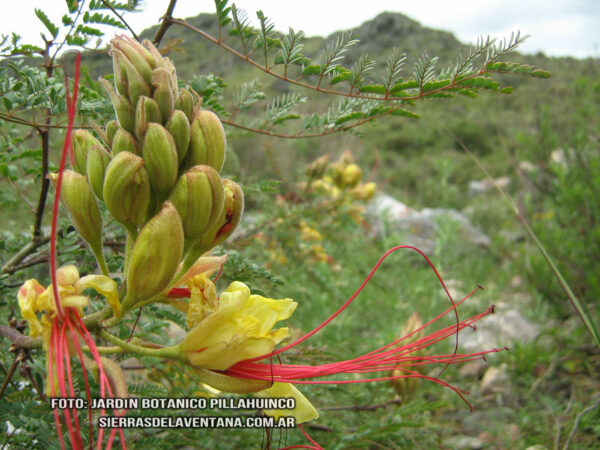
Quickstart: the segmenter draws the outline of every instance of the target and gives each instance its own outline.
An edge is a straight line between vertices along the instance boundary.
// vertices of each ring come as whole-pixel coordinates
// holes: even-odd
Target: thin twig
[[[117,12],[108,1],[104,0],[102,0],[102,3],[116,15],[119,19],[129,30],[137,41],[141,41],[140,40],[138,36],[125,20],[122,15]]]
[[[559,283],[566,294],[571,304],[582,321],[596,344],[600,347],[600,338],[591,317],[586,311],[583,305],[575,295],[560,271],[543,245],[539,240],[531,227],[510,195],[503,190],[487,170],[475,156],[456,135],[453,134],[450,130],[446,129],[447,131],[485,174],[508,204],[511,206],[517,218],[521,223],[541,253]]]
[[[599,408],[600,406],[600,395],[596,394],[594,401],[592,405],[586,408],[577,415],[574,423],[568,438],[563,447],[563,450],[568,450],[570,443],[576,432],[580,421],[583,416],[584,415]]]
[[[153,40],[154,46],[158,47],[164,36],[168,28],[173,24],[173,20],[172,16],[174,8],[178,0],[171,0],[164,15],[161,19],[161,24]]]
[[[23,351],[18,351],[10,367],[3,383],[0,389],[0,397],[1,399],[8,385],[18,366],[20,362],[24,359],[25,355]]]

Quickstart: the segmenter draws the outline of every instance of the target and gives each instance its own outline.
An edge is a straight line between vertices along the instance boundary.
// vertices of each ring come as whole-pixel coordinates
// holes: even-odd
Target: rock
[[[519,168],[523,173],[527,174],[535,172],[538,170],[537,166],[528,161],[523,161],[519,163]]]
[[[478,228],[473,226],[465,215],[457,210],[438,208],[426,208],[421,211],[413,210],[403,203],[385,194],[379,194],[369,204],[366,211],[366,216],[371,224],[374,235],[384,235],[384,229],[386,233],[399,233],[402,237],[402,244],[415,246],[427,254],[435,252],[440,225],[446,222],[457,223],[457,233],[464,239],[469,241],[478,246],[489,247],[491,243],[491,239]]]
[[[540,332],[539,325],[525,318],[522,312],[513,305],[498,303],[495,309],[495,314],[489,315],[481,320],[475,330],[471,328],[465,328],[460,334],[460,344],[462,349],[466,352],[473,352],[485,349],[509,347],[515,342],[524,343],[530,342],[538,336]],[[525,302],[525,296],[522,297],[515,294],[515,297],[519,297],[519,300]]]
[[[488,178],[479,181],[475,180],[469,182],[468,191],[468,195],[472,197],[473,196],[482,194],[486,193],[491,190],[495,187],[494,183]],[[507,177],[501,177],[494,180],[499,187],[503,189],[507,188],[510,184],[511,180]]]
[[[369,203],[367,207],[367,213],[369,217],[376,218],[384,216],[391,221],[397,220],[412,214],[415,210],[410,209],[407,205],[384,193],[380,193],[373,198]]]
[[[489,367],[486,371],[480,383],[480,387],[483,394],[509,394],[511,385],[510,379],[506,370],[506,365],[502,365],[501,367]]]
[[[468,436],[464,435],[458,436],[453,436],[444,440],[442,444],[443,448],[462,449],[480,449],[484,447],[484,442],[477,437]]]
[[[557,150],[552,151],[550,155],[550,162],[551,162],[558,166],[566,167],[567,165],[567,160],[565,150],[561,149],[555,149]]]

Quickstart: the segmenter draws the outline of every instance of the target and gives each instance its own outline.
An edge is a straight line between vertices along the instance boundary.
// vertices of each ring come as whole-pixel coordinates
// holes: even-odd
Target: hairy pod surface
[[[172,89],[172,77],[169,71],[163,68],[156,68],[152,74],[153,98],[157,103],[160,109],[162,116],[166,121],[171,115],[174,108],[174,97]]]
[[[90,246],[94,250],[102,248],[102,220],[96,200],[86,177],[72,170],[64,170],[63,175],[61,194],[61,199],[77,231],[81,236]],[[55,186],[58,179],[58,174],[52,174],[50,178]]]
[[[87,155],[87,167],[86,165],[87,176],[91,187],[95,195],[101,200],[103,200],[103,188],[106,169],[110,161],[108,154],[100,146],[91,146]]]
[[[179,110],[175,110],[166,125],[167,129],[174,139],[176,145],[178,158],[178,163],[181,164],[184,160],[187,154],[190,141],[191,133],[189,122],[184,112]]]
[[[82,129],[73,131],[73,138],[74,166],[74,170],[82,175],[86,175],[87,159],[87,155],[91,147],[94,146],[102,147],[102,145],[91,133],[86,130],[80,130]]]
[[[111,150],[114,157],[119,153],[126,151],[137,155],[141,155],[142,151],[140,146],[137,141],[132,134],[124,129],[119,127],[114,136],[112,142],[112,146]]]
[[[124,225],[129,231],[133,231],[144,222],[150,199],[150,184],[147,172],[144,166],[144,159],[130,152],[121,152],[114,157],[107,167],[103,190],[104,201],[110,213],[116,220]]]
[[[100,78],[101,83],[108,93],[111,99],[119,125],[123,128],[131,133],[134,133],[135,127],[135,112],[129,100],[124,96],[117,93],[107,80]]]
[[[188,152],[188,166],[192,167],[199,164],[208,165],[220,172],[224,163],[227,145],[224,130],[221,122],[216,114],[206,110],[202,110],[197,112],[191,125],[191,137],[190,146]]]
[[[162,124],[162,115],[158,103],[153,99],[142,95],[137,103],[135,115],[135,134],[139,141],[143,142],[149,124],[152,123]]]
[[[216,222],[220,218],[224,205],[224,188],[219,174],[212,167],[199,165],[192,168],[180,177],[170,197],[181,218],[186,238],[196,239],[202,237]]]
[[[157,215],[150,220],[141,230],[132,249],[128,274],[127,275],[129,304],[123,306],[131,307],[136,303],[150,298],[162,292],[169,284],[176,272],[183,253],[184,235],[181,220],[177,211],[171,202],[167,201]]]
[[[157,195],[159,201],[166,199],[175,185],[178,174],[178,160],[175,142],[169,132],[161,125],[154,123],[150,123],[144,140],[143,149],[143,155],[152,188]]]

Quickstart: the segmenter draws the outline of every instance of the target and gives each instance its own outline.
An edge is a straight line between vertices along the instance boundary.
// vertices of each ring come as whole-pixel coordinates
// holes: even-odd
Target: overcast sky
[[[302,0],[298,1],[268,0],[237,0],[235,5],[246,10],[252,18],[255,11],[260,9],[274,21],[277,29],[285,31],[291,26],[296,30],[302,30],[308,35],[326,35],[334,31],[355,27],[384,11],[401,12],[429,27],[453,32],[463,42],[474,42],[479,36],[488,34],[494,37],[510,36],[511,31],[520,30],[522,34],[531,34],[529,40],[519,49],[523,52],[530,53],[541,51],[551,56],[600,57],[600,0],[456,0],[451,2],[446,0],[428,0],[417,2],[394,0]],[[35,7],[42,8],[57,24],[66,10],[65,0],[0,0],[4,7],[0,20],[0,33],[6,34],[14,31],[23,36],[23,43],[42,44],[39,33],[42,28],[33,11]],[[126,14],[126,19],[137,32],[157,22],[167,7],[168,0],[146,0],[143,14]],[[183,18],[214,11],[213,0],[178,0],[174,15]]]

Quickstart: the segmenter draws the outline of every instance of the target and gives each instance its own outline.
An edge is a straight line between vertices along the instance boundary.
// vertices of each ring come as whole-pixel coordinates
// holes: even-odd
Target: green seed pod
[[[106,169],[110,161],[110,158],[103,148],[96,146],[91,146],[88,152],[87,161],[87,176],[91,187],[96,196],[102,201],[103,199],[103,188]]]
[[[143,46],[148,52],[152,57],[155,63],[154,68],[163,68],[167,69],[168,68],[165,62],[165,59],[151,41],[145,39],[142,43]]]
[[[106,133],[105,129],[104,129],[98,124],[94,121],[90,119],[89,121],[88,121],[92,128],[101,139],[103,143],[104,143],[106,147],[110,148],[110,142]]]
[[[128,95],[128,91],[127,72],[124,66],[120,62],[118,58],[114,57],[112,59],[113,64],[113,68],[114,84],[117,91],[120,95],[126,96]]]
[[[150,298],[162,292],[169,284],[175,275],[182,256],[184,240],[183,230],[181,220],[175,208],[171,202],[167,201],[157,215],[150,220],[141,230],[132,249],[127,277],[127,284],[128,292],[123,304],[124,311],[130,309],[137,303]]]
[[[229,179],[223,179],[223,183],[225,195],[224,207],[219,218],[206,234],[197,242],[192,251],[199,252],[198,256],[213,248],[223,242],[233,233],[240,222],[243,214],[244,204],[244,199],[243,192],[239,185]]]
[[[144,159],[130,152],[121,152],[114,157],[107,167],[104,183],[103,192],[104,201],[108,210],[115,219],[126,227],[128,231],[135,234],[137,227],[144,222],[150,199],[150,185],[147,172],[144,166]]]
[[[132,105],[136,105],[140,96],[150,96],[151,92],[150,88],[150,84],[146,82],[145,78],[127,58],[120,50],[114,49],[111,52],[113,58],[116,59],[119,65],[125,68],[127,75],[127,96]]]
[[[224,205],[224,188],[219,174],[210,166],[199,165],[194,167],[181,176],[171,194],[170,199],[177,210],[182,221],[185,237],[191,239],[196,239],[202,237],[216,222],[220,218]]]
[[[193,120],[194,106],[194,99],[191,93],[187,89],[183,88],[179,92],[179,94],[176,99],[174,107],[184,112],[190,123]]]
[[[114,120],[109,121],[106,126],[106,135],[108,140],[108,144],[111,145],[115,135],[118,129],[120,128],[116,120],[112,119]]]
[[[189,122],[184,112],[179,110],[175,110],[166,125],[168,131],[172,135],[176,145],[179,165],[184,160],[187,154],[190,140],[191,132]]]
[[[151,185],[159,200],[162,201],[168,197],[177,180],[178,172],[178,160],[175,142],[169,132],[161,125],[154,123],[149,123],[143,146],[143,156],[148,173]]]
[[[110,97],[114,107],[118,122],[120,126],[131,133],[134,133],[135,123],[135,113],[131,104],[127,98],[117,93],[112,86],[107,80],[100,78],[101,83],[107,91]]]
[[[122,128],[119,128],[116,132],[112,141],[112,155],[114,156],[121,152],[126,151],[137,155],[141,155],[141,148],[136,139],[128,132]]]
[[[65,170],[63,174],[61,194],[61,199],[68,212],[74,226],[79,234],[90,246],[94,252],[101,252],[102,248],[102,220],[96,200],[86,177],[72,170]],[[55,187],[58,180],[58,174],[53,174],[49,176]]]
[[[102,147],[102,144],[88,131],[79,129],[73,132],[74,167],[75,171],[83,175],[86,175],[87,157],[89,149],[94,146]]]
[[[191,139],[188,154],[188,167],[192,167],[200,164],[208,165],[220,172],[224,162],[227,144],[223,127],[220,120],[214,113],[206,110],[197,112],[191,125]]]
[[[154,91],[152,95],[153,99],[158,103],[162,116],[166,120],[171,116],[174,106],[174,98],[172,90],[172,81],[170,73],[166,69],[158,68],[152,72],[152,86],[154,87]]]
[[[153,122],[154,123],[162,124],[162,115],[158,103],[150,97],[141,96],[137,104],[135,118],[135,136],[142,142],[148,128],[148,124]]]
[[[140,74],[145,82],[149,85],[151,80],[152,70],[153,68],[150,62],[153,58],[146,49],[134,40],[129,38],[115,38],[111,41],[112,47],[111,55],[117,51],[123,55],[123,56],[135,71]],[[127,70],[127,78],[130,85],[131,83],[131,78],[129,70]]]

